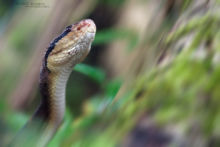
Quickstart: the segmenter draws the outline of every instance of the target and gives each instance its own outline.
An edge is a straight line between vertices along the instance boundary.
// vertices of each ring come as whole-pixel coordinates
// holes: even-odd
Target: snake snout
[[[86,20],[83,20],[76,24],[77,26],[76,30],[78,31],[82,31],[83,30],[87,32],[94,33],[96,32],[96,26],[93,20],[89,19],[84,19]]]
[[[97,32],[96,31],[96,26],[93,20],[89,19],[84,20],[84,23],[86,23],[88,27],[88,32],[93,33]]]

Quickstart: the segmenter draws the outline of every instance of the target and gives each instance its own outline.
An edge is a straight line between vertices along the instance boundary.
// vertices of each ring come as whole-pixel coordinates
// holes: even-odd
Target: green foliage
[[[138,37],[136,33],[130,30],[120,29],[105,29],[107,30],[102,30],[97,32],[94,42],[94,44],[102,44],[109,43],[116,40],[124,40],[128,42],[128,48],[127,46],[128,51],[130,51],[135,47],[139,40],[138,41]]]
[[[120,87],[122,82],[121,81],[116,79],[117,80],[115,80],[108,82],[108,84],[106,85],[105,94],[106,98],[107,96],[107,99],[109,99],[113,100],[117,93]]]
[[[87,76],[99,84],[102,84],[100,83],[104,82],[106,76],[105,75],[104,71],[98,68],[92,67],[88,65],[84,64],[77,64],[74,68],[74,70],[83,74]]]
[[[18,130],[26,123],[29,118],[30,117],[21,113],[9,113],[6,118],[6,121],[10,127],[14,130]]]

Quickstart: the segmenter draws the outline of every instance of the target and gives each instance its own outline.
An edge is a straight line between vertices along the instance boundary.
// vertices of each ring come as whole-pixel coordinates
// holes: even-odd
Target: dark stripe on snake
[[[52,41],[49,46],[45,55],[45,67],[47,67],[47,59],[49,55],[55,47],[56,43],[68,34],[71,30],[72,25],[68,26],[67,26],[64,32]]]

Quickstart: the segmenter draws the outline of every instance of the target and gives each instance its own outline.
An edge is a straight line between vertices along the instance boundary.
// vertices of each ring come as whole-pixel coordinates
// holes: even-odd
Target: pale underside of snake
[[[47,145],[56,132],[59,127],[62,123],[64,117],[65,109],[65,91],[67,82],[70,75],[73,69],[74,65],[82,61],[88,54],[95,36],[96,31],[96,27],[93,21],[89,19],[85,19],[75,24],[71,25],[66,28],[62,34],[52,41],[45,54],[42,64],[40,76],[40,83],[39,85],[42,98],[41,103],[32,118],[28,122],[25,126],[16,136],[11,142],[10,146],[43,146]]]

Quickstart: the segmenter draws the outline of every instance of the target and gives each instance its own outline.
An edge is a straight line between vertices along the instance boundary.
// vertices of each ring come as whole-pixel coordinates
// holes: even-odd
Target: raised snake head
[[[94,39],[96,31],[96,27],[94,23],[91,19],[86,19],[74,24],[67,27],[66,27],[65,31],[52,42],[51,43],[45,55],[44,61],[44,65],[50,71],[55,72],[59,72],[61,69],[66,68],[71,69],[76,64],[80,62],[86,57],[90,50],[92,42]]]

